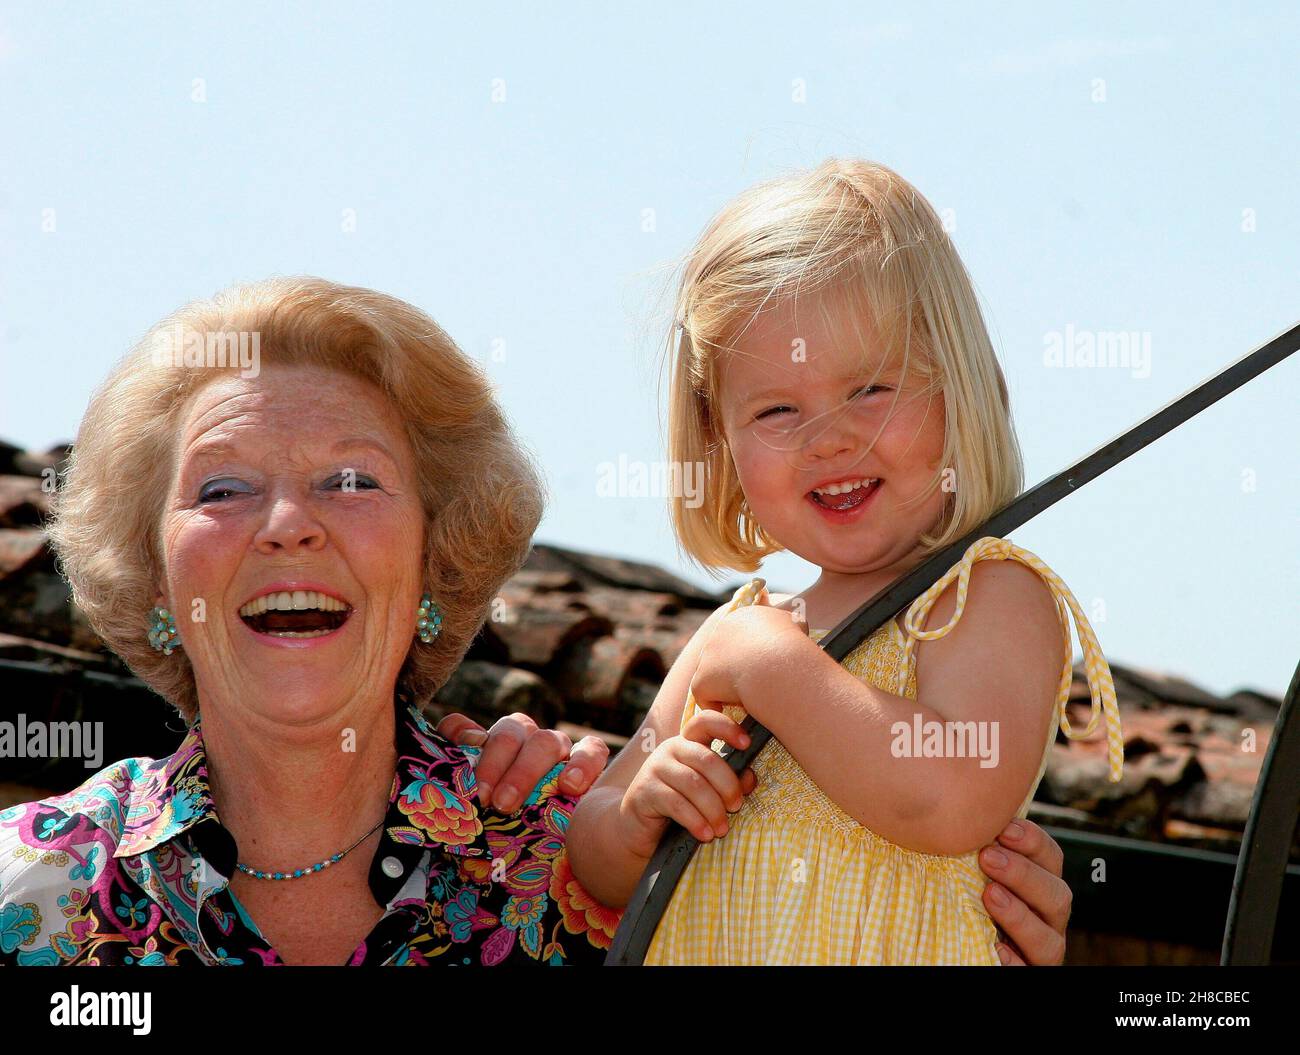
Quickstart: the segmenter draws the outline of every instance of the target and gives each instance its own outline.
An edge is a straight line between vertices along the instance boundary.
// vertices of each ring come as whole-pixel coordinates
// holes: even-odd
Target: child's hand
[[[718,711],[702,711],[688,720],[682,734],[665,739],[648,757],[625,792],[620,808],[620,832],[629,852],[648,860],[653,854],[670,820],[678,822],[702,843],[727,834],[728,828],[726,814],[740,810],[744,797],[754,790],[756,779],[752,769],[747,769],[738,777],[710,745],[717,738],[740,750],[749,745],[749,737],[735,721]]]
[[[724,705],[735,704],[744,705],[740,686],[745,677],[760,672],[765,664],[782,661],[788,658],[787,642],[793,638],[808,639],[807,623],[801,613],[757,604],[728,613],[719,623],[703,648],[690,689],[697,705],[703,709],[719,709]]]

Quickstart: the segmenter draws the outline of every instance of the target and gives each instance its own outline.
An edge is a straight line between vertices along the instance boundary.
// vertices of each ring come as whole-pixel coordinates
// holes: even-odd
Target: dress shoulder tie
[[[1063,636],[1066,656],[1059,685],[1056,706],[1061,730],[1068,739],[1079,740],[1092,736],[1104,714],[1106,725],[1109,781],[1113,783],[1122,779],[1123,737],[1111,672],[1091,625],[1071,592],[1057,575],[1034,554],[1002,538],[989,536],[977,540],[966,550],[961,560],[909,607],[904,622],[906,632],[897,691],[902,696],[914,657],[916,641],[942,638],[954,628],[964,611],[972,568],[981,559],[1015,560],[1029,567],[1042,577],[1052,591]],[[1091,711],[1087,726],[1081,731],[1074,730],[1069,720],[1066,704],[1072,679],[1073,649],[1069,617],[1072,613],[1084,657],[1084,665],[1091,698]],[[946,625],[928,631],[920,629],[938,598],[955,578],[957,582],[956,604],[953,614]]]

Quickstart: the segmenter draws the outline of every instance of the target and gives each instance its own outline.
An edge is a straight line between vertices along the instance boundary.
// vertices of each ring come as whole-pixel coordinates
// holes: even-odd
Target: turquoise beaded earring
[[[150,612],[150,622],[148,637],[151,646],[155,651],[159,651],[169,657],[175,649],[181,646],[174,617],[168,610],[156,605]]]
[[[417,632],[422,643],[430,643],[440,631],[442,622],[442,615],[438,607],[432,600],[430,594],[426,593],[422,597],[417,618]]]

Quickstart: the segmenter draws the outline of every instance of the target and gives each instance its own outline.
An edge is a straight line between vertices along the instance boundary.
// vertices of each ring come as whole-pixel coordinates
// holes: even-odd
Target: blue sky
[[[93,386],[150,324],[178,305],[238,280],[306,272],[389,291],[426,309],[491,373],[508,414],[546,469],[552,500],[538,540],[655,562],[709,585],[678,557],[661,499],[597,496],[600,463],[663,459],[657,368],[670,270],[718,207],[751,182],[837,154],[869,157],[894,167],[957,221],[953,236],[974,280],[1010,385],[1030,485],[1057,471],[1298,320],[1300,281],[1298,21],[1287,5],[1152,4],[999,5],[993,15],[945,5],[820,4],[814,14],[787,4],[663,4],[633,12],[596,4],[539,5],[293,4],[7,4],[0,12],[0,437],[38,448],[71,437]],[[1222,693],[1246,685],[1281,695],[1300,656],[1299,354],[1013,534],[1062,576],[1086,610],[1114,662],[1180,674]],[[1068,331],[1136,333],[1150,341],[1150,370],[1046,365],[1047,341]],[[784,554],[763,568],[774,589],[799,590],[816,576],[813,567]]]

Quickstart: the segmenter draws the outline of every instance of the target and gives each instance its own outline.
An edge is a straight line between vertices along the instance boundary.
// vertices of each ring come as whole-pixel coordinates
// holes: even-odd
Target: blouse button
[[[381,868],[385,875],[391,878],[396,878],[403,875],[404,867],[400,860],[393,856],[389,856],[384,859],[381,864]]]

